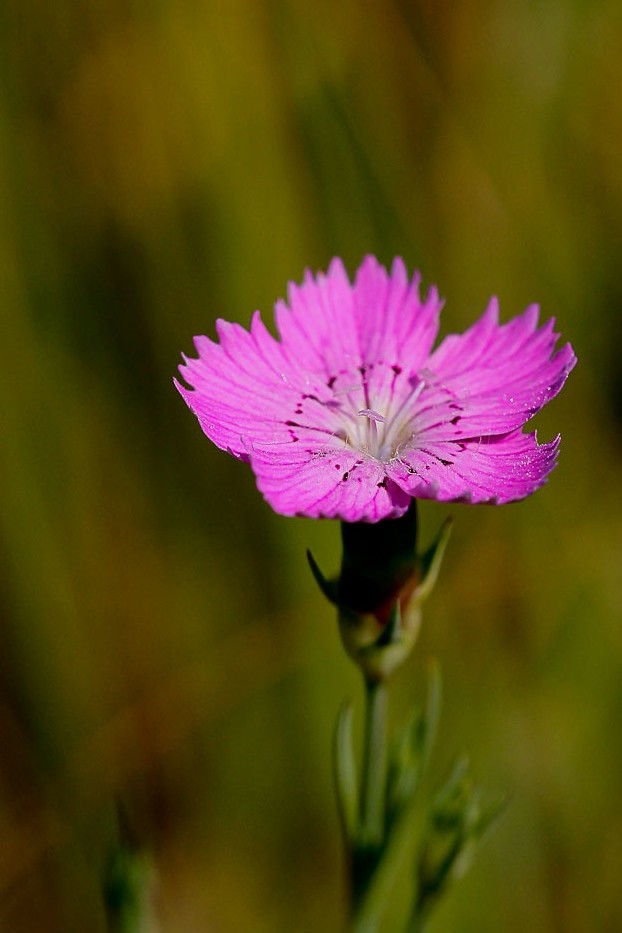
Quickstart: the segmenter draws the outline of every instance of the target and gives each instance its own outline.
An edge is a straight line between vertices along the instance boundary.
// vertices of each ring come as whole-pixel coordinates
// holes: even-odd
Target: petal
[[[430,357],[426,371],[427,385],[421,396],[416,425],[417,434],[425,434],[426,440],[448,440],[506,433],[520,427],[559,392],[577,360],[569,343],[555,352],[558,335],[553,332],[553,320],[538,328],[538,310],[535,305],[505,324],[499,326],[497,301],[493,299],[481,319],[462,335],[449,335]]]
[[[367,256],[357,271],[354,287],[354,314],[359,335],[362,363],[382,361],[390,364],[401,364],[402,368],[418,369],[427,358],[437,335],[439,317],[442,303],[434,286],[423,302],[419,295],[420,275],[417,271],[410,282],[402,258],[395,258],[390,273],[372,256]]]
[[[354,370],[361,364],[359,342],[353,312],[352,289],[341,260],[333,259],[326,274],[320,273],[315,280],[308,270],[301,286],[290,283],[288,290],[288,303],[279,300],[275,307],[275,319],[285,352],[292,364],[303,367],[310,372],[323,374],[328,377],[345,370]]]
[[[387,410],[394,393],[399,393],[405,383],[395,379],[403,372],[407,376],[416,372],[426,362],[437,334],[442,303],[435,288],[431,288],[424,301],[419,294],[420,275],[416,272],[410,282],[403,262],[399,257],[394,260],[390,273],[372,256],[367,256],[357,271],[354,287],[354,312],[359,339],[362,364],[365,368],[365,376],[368,396],[381,409]]]
[[[256,446],[249,453],[251,465],[257,479],[258,487],[272,508],[281,514],[292,516],[336,518],[345,521],[360,521],[375,522],[385,518],[399,517],[407,510],[411,497],[394,483],[387,480],[383,464],[344,448],[307,449],[302,445],[290,445],[287,449],[277,452],[267,447]]]
[[[220,345],[204,337],[195,337],[195,345],[199,355],[197,359],[186,359],[179,369],[190,390],[175,380],[176,387],[198,419],[205,434],[219,447],[240,458],[246,459],[249,442],[261,443],[275,447],[292,441],[292,424],[303,400],[307,398],[317,399],[313,412],[313,423],[319,434],[331,436],[334,432],[334,414],[320,403],[318,394],[327,389],[289,362],[280,345],[266,330],[257,314],[254,318],[250,333],[238,325],[217,321]]]
[[[333,259],[326,274],[319,273],[315,278],[308,270],[301,286],[290,284],[288,291],[288,302],[278,301],[275,308],[275,318],[284,349],[290,359],[316,373],[322,373],[328,377],[355,372],[362,366],[385,366],[385,373],[391,378],[391,367],[400,364],[414,372],[427,357],[437,334],[439,314],[442,304],[434,287],[423,302],[419,296],[420,275],[416,273],[410,283],[403,261],[396,258],[389,273],[373,256],[367,256],[357,271],[354,285],[350,284],[341,260]]]
[[[413,497],[450,501],[501,504],[525,498],[542,485],[555,466],[559,444],[559,437],[549,443],[538,445],[536,433],[526,434],[519,430],[503,435],[479,438],[460,442],[438,442],[402,453],[399,460],[392,461],[387,470],[389,476]]]

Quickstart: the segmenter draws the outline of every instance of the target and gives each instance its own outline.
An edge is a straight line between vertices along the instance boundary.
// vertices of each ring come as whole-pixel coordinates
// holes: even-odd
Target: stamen
[[[387,419],[377,412],[371,409],[363,409],[358,411],[358,415],[368,418],[367,433],[369,444],[368,451],[371,456],[377,456],[381,444],[377,424],[381,424],[386,423]]]
[[[399,417],[406,406],[411,406],[418,398],[426,385],[426,381],[419,376],[420,381],[415,385],[410,393],[404,398],[399,406],[392,415],[392,421],[396,422]]]
[[[389,462],[393,460],[403,463],[401,453],[411,445],[416,423],[416,413],[413,409],[419,397],[428,383],[420,374],[412,375],[409,380],[410,384],[406,396],[402,396],[393,411],[394,398],[376,399],[386,411],[386,416],[370,406],[369,400],[365,397],[366,407],[358,409],[356,402],[361,402],[352,395],[360,392],[362,387],[367,392],[366,384],[347,385],[333,391],[333,398],[341,397],[345,404],[338,404],[338,413],[339,424],[333,436],[346,445],[380,462]]]
[[[358,415],[366,416],[376,422],[386,423],[387,419],[385,417],[371,409],[363,409],[358,411]]]

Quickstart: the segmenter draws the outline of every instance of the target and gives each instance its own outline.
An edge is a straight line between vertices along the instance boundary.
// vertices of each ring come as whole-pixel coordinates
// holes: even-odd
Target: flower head
[[[236,324],[217,321],[219,344],[203,336],[194,338],[198,358],[186,359],[179,369],[188,387],[175,383],[208,437],[220,448],[249,463],[265,498],[278,513],[371,522],[404,515],[412,498],[500,504],[527,497],[544,483],[555,464],[560,437],[540,446],[534,434],[521,431],[526,422],[559,392],[577,359],[569,343],[557,350],[552,319],[539,328],[537,305],[504,324],[499,324],[497,300],[493,298],[481,318],[462,335],[449,335],[433,350],[442,303],[434,287],[421,299],[418,273],[410,281],[401,258],[394,261],[390,272],[368,255],[351,285],[340,259],[333,259],[326,274],[306,274],[302,285],[289,287],[288,302],[278,301],[274,310],[279,339],[272,337],[256,311],[249,331]]]

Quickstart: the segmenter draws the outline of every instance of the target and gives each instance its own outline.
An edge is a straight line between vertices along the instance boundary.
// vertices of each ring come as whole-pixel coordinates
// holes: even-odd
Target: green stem
[[[384,683],[365,679],[365,714],[359,822],[356,842],[351,853],[352,889],[352,906],[354,919],[354,930],[359,931],[359,925],[356,919],[368,893],[381,859],[385,840],[386,785],[387,779],[387,691]],[[365,925],[360,927],[361,932],[376,928]]]
[[[387,691],[385,685],[381,682],[365,680],[366,691],[365,726],[362,777],[360,824],[360,843],[370,849],[379,849],[384,841],[387,768]]]

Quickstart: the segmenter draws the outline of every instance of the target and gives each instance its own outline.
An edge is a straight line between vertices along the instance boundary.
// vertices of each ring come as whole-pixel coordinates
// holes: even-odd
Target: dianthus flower
[[[559,392],[576,361],[570,343],[557,350],[553,319],[538,327],[538,306],[532,305],[507,323],[499,324],[497,299],[493,298],[481,318],[462,335],[449,335],[434,349],[442,303],[434,287],[421,299],[419,273],[409,280],[403,260],[396,258],[389,273],[373,256],[366,257],[351,284],[340,259],[333,259],[326,274],[306,273],[302,286],[289,285],[288,302],[277,301],[275,317],[279,340],[270,334],[256,311],[250,329],[218,320],[219,344],[203,336],[194,338],[199,358],[185,359],[179,370],[190,389],[175,383],[208,437],[219,447],[251,465],[260,490],[273,509],[281,514],[371,522],[403,516],[413,498],[500,504],[527,497],[543,484],[556,463],[559,439],[539,445],[535,433],[523,433],[523,425]]]

